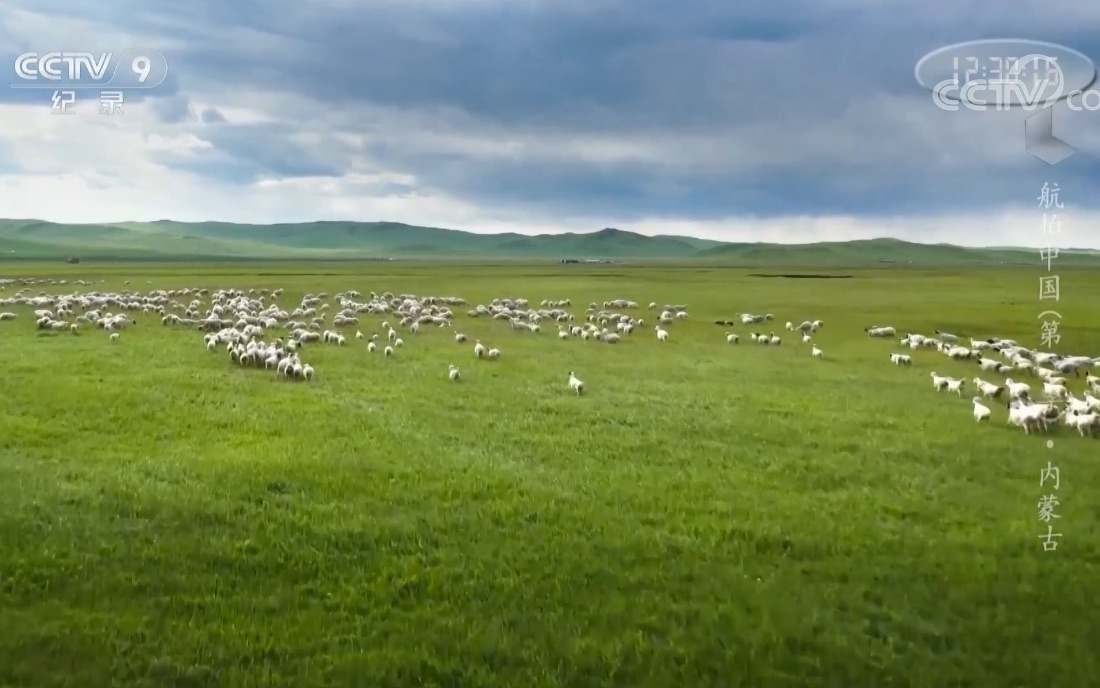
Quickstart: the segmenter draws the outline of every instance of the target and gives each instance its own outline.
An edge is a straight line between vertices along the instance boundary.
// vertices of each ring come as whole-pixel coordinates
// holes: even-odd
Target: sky
[[[99,4],[73,0],[7,0],[0,11],[0,56],[10,65],[23,51],[113,52],[150,47],[165,56],[169,76],[154,90],[127,93],[122,114],[101,116],[94,91],[67,116],[50,113],[50,91],[0,88],[0,216],[65,222],[202,221],[269,223],[322,220],[391,221],[483,232],[586,232],[612,227],[648,234],[678,234],[729,241],[798,243],[883,237],[978,246],[1041,246],[1054,242],[1043,230],[1038,195],[1044,182],[1061,188],[1060,246],[1100,248],[1100,113],[1055,107],[1055,132],[1080,152],[1052,167],[1024,152],[1022,112],[940,111],[914,77],[915,63],[928,52],[957,41],[1009,37],[1056,42],[1100,59],[1100,3],[1077,0],[961,0],[916,3],[908,0],[779,0],[766,4],[718,0],[233,0],[117,0]]]

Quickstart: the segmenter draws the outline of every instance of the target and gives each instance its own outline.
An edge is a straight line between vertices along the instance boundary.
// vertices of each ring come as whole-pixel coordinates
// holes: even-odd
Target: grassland
[[[693,320],[674,325],[667,345],[644,331],[618,347],[513,331],[501,323],[458,316],[458,329],[504,351],[501,362],[480,363],[444,329],[409,335],[394,361],[367,353],[361,342],[305,350],[318,375],[312,384],[284,383],[204,350],[198,333],[170,329],[146,315],[112,347],[104,333],[37,335],[25,307],[16,321],[0,323],[0,358],[7,368],[0,405],[0,686],[71,686],[398,686],[718,688],[1094,686],[1098,677],[1099,443],[1056,430],[1053,447],[1005,427],[1000,406],[989,426],[975,426],[968,401],[934,393],[927,372],[973,377],[974,368],[922,350],[910,371],[887,364],[891,344],[862,335],[868,324],[1038,342],[1038,266],[1033,270],[858,271],[848,279],[766,279],[745,270],[547,266],[481,268],[392,264],[3,266],[6,275],[95,279],[97,288],[285,287],[288,307],[304,293],[351,289],[462,296],[475,304],[496,297],[571,298],[575,306],[614,298],[689,304]],[[715,320],[741,312],[774,312],[778,321],[822,318],[820,362],[792,338],[778,348],[727,345]],[[1100,276],[1094,272],[1062,270],[1062,349],[1100,355]],[[1047,461],[1060,467],[1059,548],[1042,552],[1036,506]],[[578,399],[565,388],[570,369],[587,382],[590,394]],[[450,362],[463,367],[462,383],[447,382]],[[370,318],[359,329],[377,332],[381,318]]]
[[[1041,264],[1037,250],[1013,248],[970,248],[941,244],[921,244],[886,238],[858,241],[802,244],[730,243],[680,236],[648,236],[612,228],[582,233],[528,236],[514,233],[484,234],[390,222],[317,222],[271,225],[169,221],[74,225],[31,220],[0,219],[0,259],[19,261],[62,261],[74,256],[82,261],[210,262],[334,260],[443,260],[447,262],[557,261],[563,258],[609,260],[617,262],[678,262],[730,266],[867,268],[897,265],[920,267],[1026,266],[1034,268]],[[1100,267],[1100,252],[1061,248],[1060,265]]]

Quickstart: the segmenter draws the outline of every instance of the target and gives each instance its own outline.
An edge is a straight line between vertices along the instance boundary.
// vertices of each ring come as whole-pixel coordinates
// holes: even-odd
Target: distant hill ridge
[[[0,219],[0,260],[56,260],[73,256],[83,260],[203,261],[397,258],[402,259],[514,260],[608,259],[627,262],[690,261],[738,265],[803,265],[819,267],[902,264],[923,265],[1040,264],[1036,250],[1006,247],[976,249],[943,244],[930,245],[885,238],[868,240],[803,244],[733,243],[679,236],[648,236],[611,227],[591,233],[527,235],[515,233],[485,234],[391,222],[321,222],[263,225],[210,222],[188,223],[165,220],[145,223],[133,222],[106,224],[60,224],[36,220]],[[1058,261],[1064,265],[1100,265],[1100,251],[1062,249]]]

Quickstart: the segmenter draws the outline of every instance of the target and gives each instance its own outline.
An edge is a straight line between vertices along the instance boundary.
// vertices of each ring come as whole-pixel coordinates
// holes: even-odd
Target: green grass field
[[[195,330],[163,327],[155,314],[145,315],[112,346],[104,332],[36,334],[30,308],[0,305],[19,317],[0,324],[0,358],[7,368],[0,405],[0,686],[286,687],[357,686],[722,688],[1095,686],[1097,681],[1100,442],[1060,429],[1040,438],[1006,427],[1003,405],[987,427],[973,422],[969,392],[961,399],[933,391],[929,371],[972,378],[977,368],[922,349],[909,370],[889,365],[890,341],[869,339],[862,328],[879,324],[931,335],[936,328],[975,337],[1006,336],[1037,347],[1040,310],[1062,312],[1061,350],[1100,356],[1100,273],[1064,270],[1059,304],[1037,300],[1042,270],[855,271],[850,279],[766,279],[731,269],[544,265],[490,268],[365,264],[123,266],[3,265],[4,276],[83,278],[103,290],[197,287],[286,288],[279,303],[291,311],[305,292],[354,290],[465,297],[472,305],[497,297],[570,298],[579,318],[588,302],[619,298],[688,304],[692,320],[670,326],[671,342],[659,343],[648,326],[618,346],[556,338],[553,323],[535,335],[457,310],[456,329],[503,351],[500,362],[481,362],[446,329],[424,329],[387,361],[350,337],[348,347],[307,346],[302,357],[318,371],[313,383],[284,382],[205,350]],[[730,346],[714,320],[741,312],[774,313],[782,347],[759,347],[746,340]],[[1036,502],[1052,488],[1038,481],[1048,460],[1060,468],[1059,549],[1043,552]],[[783,324],[821,318],[820,361]],[[571,370],[586,382],[588,394],[578,399],[565,384]],[[30,294],[71,292],[73,285],[33,285]],[[358,329],[378,333],[382,318],[370,317]],[[452,362],[464,372],[457,385],[445,376]]]

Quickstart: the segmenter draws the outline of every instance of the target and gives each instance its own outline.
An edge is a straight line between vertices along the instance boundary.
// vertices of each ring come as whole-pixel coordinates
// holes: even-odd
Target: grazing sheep
[[[734,333],[726,332],[726,339],[727,343],[734,344],[738,343],[739,339],[739,335]]]
[[[896,330],[892,327],[881,327],[873,326],[865,329],[865,332],[867,332],[868,336],[881,338],[888,337],[892,337],[896,336]]]
[[[1065,415],[1065,424],[1078,430],[1079,434],[1083,437],[1087,434],[1091,436],[1100,423],[1100,415],[1094,412],[1083,413],[1075,409]]]
[[[578,396],[584,394],[584,382],[577,378],[573,372],[569,372],[569,379],[568,383],[570,388],[576,392]]]
[[[975,420],[979,422],[984,421],[988,421],[991,415],[991,409],[981,403],[980,397],[975,396],[973,399],[973,413]]]
[[[1004,387],[992,384],[981,379],[976,376],[973,380],[974,384],[983,395],[990,399],[999,398],[1004,389]]]
[[[458,381],[461,376],[459,369],[454,365],[450,365],[449,368],[448,376],[451,381]]]
[[[1022,399],[1027,397],[1031,389],[1029,384],[1015,382],[1010,378],[1006,378],[1005,385],[1008,390],[1011,399]]]
[[[458,343],[463,343],[467,341],[467,336],[461,333],[456,333],[455,336],[455,341]]]
[[[1065,400],[1068,395],[1068,390],[1064,385],[1048,383],[1043,383],[1043,392],[1044,396],[1050,399]]]
[[[501,354],[501,350],[494,348],[490,348],[487,353],[487,357],[492,360],[496,360],[500,358]]]

